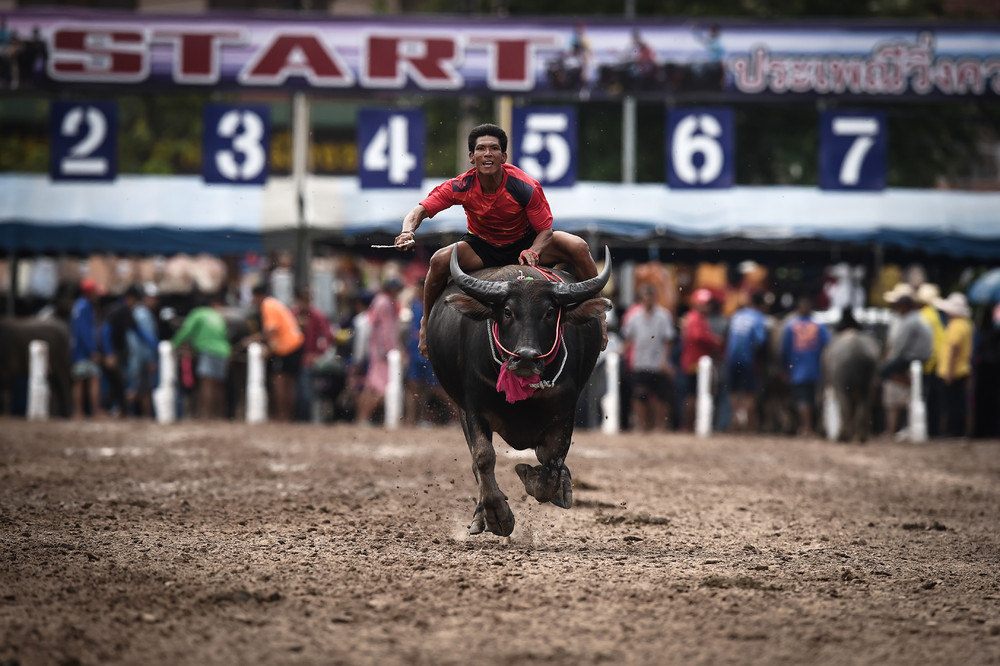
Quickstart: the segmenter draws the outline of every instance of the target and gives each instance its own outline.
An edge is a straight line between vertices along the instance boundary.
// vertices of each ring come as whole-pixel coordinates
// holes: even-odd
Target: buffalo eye
[[[511,309],[507,306],[505,306],[504,311],[504,318],[509,319],[513,318],[513,313]]]
[[[545,320],[551,320],[555,318],[557,313],[556,308],[550,307],[545,314]]]

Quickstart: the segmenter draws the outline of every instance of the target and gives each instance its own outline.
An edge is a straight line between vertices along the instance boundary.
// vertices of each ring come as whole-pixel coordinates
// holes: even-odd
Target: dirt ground
[[[1000,441],[851,445],[787,438],[577,433],[567,463],[575,477],[574,507],[567,511],[527,497],[512,467],[527,458],[497,439],[499,483],[509,496],[518,523],[511,538],[468,534],[476,493],[467,446],[458,427],[393,431],[352,426],[264,425],[186,422],[165,427],[146,422],[0,421],[0,665],[179,664],[999,664],[1000,649]]]

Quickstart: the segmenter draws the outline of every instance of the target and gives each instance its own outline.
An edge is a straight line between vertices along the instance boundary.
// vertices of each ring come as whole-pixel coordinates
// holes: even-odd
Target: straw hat
[[[932,283],[925,283],[921,284],[916,293],[916,300],[925,305],[929,305],[934,303],[942,297],[938,286]]]
[[[908,299],[912,301],[916,301],[916,293],[912,286],[904,282],[899,282],[890,291],[883,294],[883,297],[886,302],[892,304],[896,303],[902,299]]]
[[[935,299],[934,306],[939,309],[950,317],[961,318],[968,318],[972,313],[965,295],[959,292],[953,292],[945,299]]]

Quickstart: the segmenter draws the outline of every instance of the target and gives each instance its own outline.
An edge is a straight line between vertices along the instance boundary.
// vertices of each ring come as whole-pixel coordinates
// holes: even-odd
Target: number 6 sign
[[[71,102],[53,101],[50,108],[51,134],[50,173],[52,180],[72,180],[111,181],[116,178],[117,166],[116,160],[117,108],[114,102]]]
[[[668,185],[673,188],[729,188],[734,184],[734,126],[732,110],[723,108],[689,108],[670,110],[667,119]]]
[[[820,188],[826,189],[870,191],[885,189],[887,141],[885,114],[875,112],[826,111],[821,114],[820,171]]]

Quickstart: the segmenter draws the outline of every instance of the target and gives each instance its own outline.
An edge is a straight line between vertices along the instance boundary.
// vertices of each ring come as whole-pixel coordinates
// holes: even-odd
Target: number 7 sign
[[[877,112],[837,111],[825,111],[821,116],[820,169],[820,189],[869,191],[886,189],[887,136],[885,114]]]

